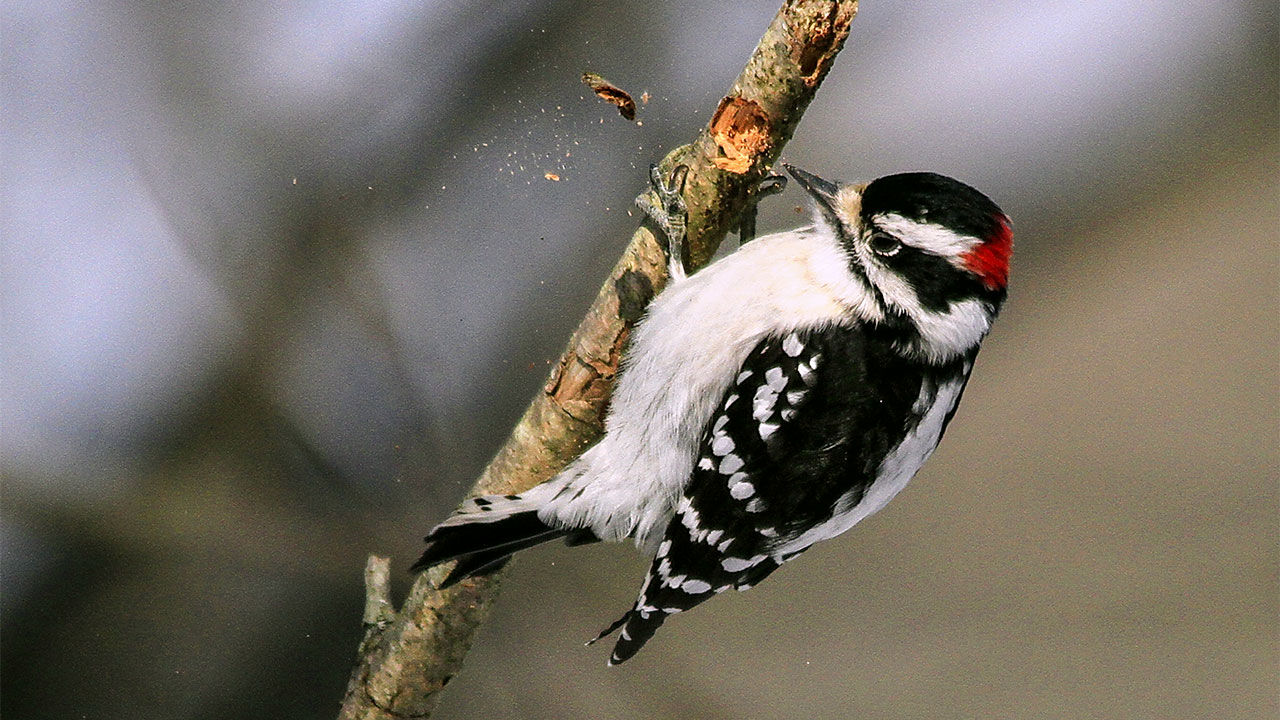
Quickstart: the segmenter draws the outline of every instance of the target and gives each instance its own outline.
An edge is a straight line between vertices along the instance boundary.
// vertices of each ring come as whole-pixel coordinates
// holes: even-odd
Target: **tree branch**
[[[665,173],[679,163],[690,166],[685,195],[689,211],[690,269],[705,265],[748,204],[750,193],[775,162],[844,42],[857,9],[857,0],[786,0],[737,80],[695,142],[672,151],[661,163]],[[472,490],[473,494],[516,494],[550,478],[599,437],[605,408],[630,329],[666,280],[663,252],[649,227],[640,227],[603,286],[550,377]],[[469,579],[442,591],[434,589],[447,573],[447,565],[419,575],[401,609],[383,629],[371,624],[346,692],[339,720],[384,720],[428,717],[439,693],[461,666],[476,627],[482,622],[496,593],[501,574]],[[382,597],[383,588],[370,586],[371,603]]]

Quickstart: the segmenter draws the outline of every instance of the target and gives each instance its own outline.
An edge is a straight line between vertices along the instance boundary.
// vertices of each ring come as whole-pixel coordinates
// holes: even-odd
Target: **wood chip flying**
[[[582,75],[582,81],[586,84],[602,99],[617,106],[621,116],[630,121],[635,121],[636,103],[629,93],[617,87],[598,74],[585,71]]]

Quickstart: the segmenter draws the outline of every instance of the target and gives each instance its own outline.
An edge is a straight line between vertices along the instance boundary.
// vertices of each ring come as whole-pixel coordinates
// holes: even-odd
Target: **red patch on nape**
[[[994,217],[997,226],[994,232],[981,243],[968,251],[961,258],[966,268],[980,277],[987,288],[993,290],[1004,289],[1007,285],[1013,241],[1013,234],[1011,224],[1008,218],[1000,213]]]

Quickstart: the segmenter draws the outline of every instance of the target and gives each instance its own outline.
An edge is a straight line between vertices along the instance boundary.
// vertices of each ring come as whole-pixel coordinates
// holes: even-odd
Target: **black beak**
[[[825,214],[829,215],[832,219],[836,218],[835,206],[837,193],[839,189],[838,185],[786,163],[781,163],[787,172],[815,199]]]

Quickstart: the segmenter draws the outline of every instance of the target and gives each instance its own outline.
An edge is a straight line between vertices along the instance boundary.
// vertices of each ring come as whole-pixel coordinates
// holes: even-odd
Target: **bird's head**
[[[862,310],[865,319],[895,335],[895,345],[905,354],[932,362],[944,362],[975,349],[989,329],[1005,298],[1012,247],[1012,223],[996,204],[976,189],[954,179],[934,173],[918,172],[889,175],[861,185],[831,182],[784,163],[785,168],[814,199],[817,211],[816,230],[833,236],[844,252],[850,274],[865,290],[869,301]]]

